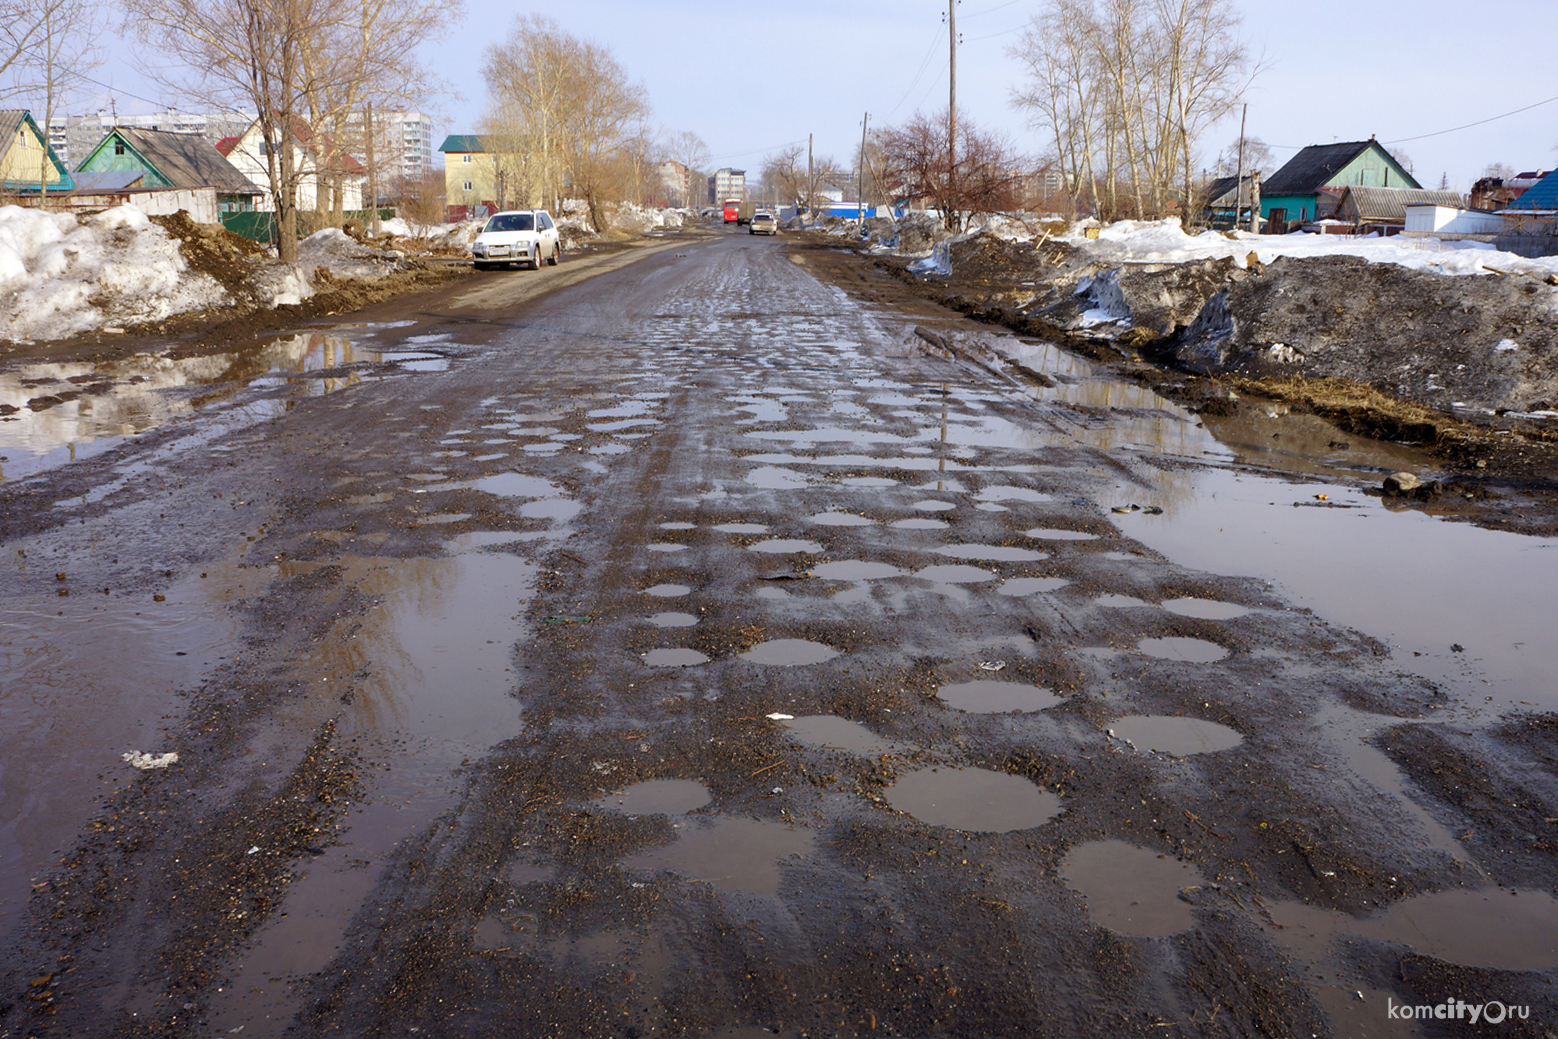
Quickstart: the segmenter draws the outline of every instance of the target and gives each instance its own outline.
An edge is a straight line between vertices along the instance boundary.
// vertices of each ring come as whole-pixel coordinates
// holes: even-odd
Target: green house
[[[1263,218],[1292,223],[1333,217],[1344,189],[1353,186],[1421,189],[1420,185],[1382,145],[1372,138],[1366,141],[1309,146],[1301,149],[1290,161],[1261,183],[1261,213]]]
[[[201,135],[116,126],[78,166],[77,172],[142,171],[145,175],[144,186],[148,188],[215,188],[219,213],[252,212],[263,191],[246,177],[209,141]]]
[[[27,110],[0,110],[0,188],[7,192],[30,194],[45,190],[50,192],[71,191],[74,186],[72,178]]]

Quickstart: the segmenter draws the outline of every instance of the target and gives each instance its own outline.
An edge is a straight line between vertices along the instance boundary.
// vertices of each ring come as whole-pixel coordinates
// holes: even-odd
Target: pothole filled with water
[[[823,564],[813,569],[812,573],[814,577],[826,580],[855,581],[866,581],[904,576],[907,572],[890,564],[858,560],[843,560]]]
[[[987,679],[981,679],[960,683],[944,685],[938,689],[938,696],[951,707],[970,713],[999,713],[1039,711],[1063,702],[1062,698],[1051,691],[1041,687],[1022,683]]]
[[[712,799],[708,788],[701,782],[681,779],[658,779],[632,784],[621,791],[596,798],[594,804],[634,815],[666,814],[671,815],[684,814],[709,804]]]
[[[668,648],[652,650],[642,655],[645,665],[653,667],[676,667],[697,666],[708,662],[710,658],[701,652],[688,648]]]
[[[648,622],[658,627],[668,628],[692,626],[698,624],[698,618],[694,615],[686,613],[666,611],[654,614],[648,618]]]
[[[818,553],[822,552],[822,546],[817,542],[805,539],[783,538],[777,538],[747,546],[750,551],[772,554],[803,553]]]
[[[1216,752],[1232,748],[1242,743],[1243,736],[1232,728],[1202,719],[1173,716],[1125,716],[1109,725],[1109,731],[1117,738],[1130,741],[1137,749],[1177,756]]]
[[[1163,601],[1161,605],[1164,609],[1178,615],[1200,619],[1215,620],[1226,620],[1244,616],[1250,612],[1249,608],[1221,601],[1190,597]]]
[[[802,743],[826,749],[835,749],[873,758],[895,751],[895,744],[878,736],[863,724],[832,715],[801,716],[782,722],[789,734]]]
[[[652,596],[666,598],[687,596],[691,591],[691,587],[678,584],[658,584],[645,589],[645,593]]]
[[[929,768],[903,774],[883,792],[893,808],[929,824],[972,832],[1006,832],[1040,826],[1064,810],[1060,798],[1022,777],[978,768]]]
[[[1071,850],[1062,861],[1059,874],[1086,899],[1089,915],[1096,923],[1120,934],[1136,937],[1160,937],[1177,933],[1195,926],[1191,906],[1178,896],[1183,889],[1200,885],[1203,879],[1192,864],[1118,840],[1088,842]]]
[[[1207,663],[1221,660],[1229,656],[1229,650],[1222,646],[1205,640],[1187,637],[1171,636],[1138,640],[1136,645],[1141,652],[1149,656],[1182,662]]]
[[[1001,595],[1017,597],[1057,590],[1071,583],[1066,579],[1055,577],[1046,578],[1015,578],[1004,581],[996,591]]]
[[[637,869],[666,869],[695,881],[707,882],[720,890],[770,896],[776,895],[782,878],[782,866],[787,862],[809,856],[815,847],[814,834],[773,821],[724,817],[689,820],[677,827],[678,840],[669,845],[636,854],[623,862],[626,867]]]
[[[783,666],[795,666],[821,663],[840,655],[839,651],[821,643],[798,639],[780,639],[760,643],[741,655],[742,659],[759,664]]]

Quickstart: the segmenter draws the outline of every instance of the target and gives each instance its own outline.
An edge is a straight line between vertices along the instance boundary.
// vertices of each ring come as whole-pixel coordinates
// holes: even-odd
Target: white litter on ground
[[[155,755],[133,750],[123,754],[121,758],[135,768],[141,770],[162,769],[179,761],[179,755],[175,752],[171,752]]]

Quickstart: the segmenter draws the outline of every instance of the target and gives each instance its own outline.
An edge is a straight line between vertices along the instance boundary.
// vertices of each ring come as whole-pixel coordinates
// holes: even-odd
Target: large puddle
[[[902,775],[883,792],[891,806],[928,824],[973,832],[1006,832],[1039,826],[1061,813],[1063,806],[1058,796],[1019,776],[977,768],[943,768],[922,769]]]
[[[331,717],[338,717],[342,738],[357,741],[371,764],[368,792],[349,817],[343,839],[301,866],[298,879],[289,886],[284,907],[258,934],[212,1009],[212,1019],[223,1031],[242,1026],[246,1035],[279,1036],[292,1015],[290,983],[322,968],[336,954],[350,918],[378,880],[378,869],[400,841],[422,830],[455,800],[461,764],[522,730],[521,708],[513,693],[512,652],[522,630],[516,606],[533,595],[536,567],[526,560],[502,553],[471,552],[446,558],[339,560],[351,585],[379,602],[355,623],[335,628],[302,668],[309,690],[288,722],[304,733]]]
[[[1100,925],[1121,934],[1136,937],[1161,937],[1187,930],[1195,924],[1190,905],[1178,896],[1183,889],[1200,885],[1203,879],[1192,864],[1118,840],[1103,840],[1080,845],[1069,852],[1061,863],[1060,876],[1084,896],[1090,917]]]
[[[219,410],[226,414],[229,429],[275,416],[275,409],[258,404],[247,390],[282,390],[285,397],[319,396],[402,371],[438,371],[447,368],[449,360],[437,352],[370,349],[337,334],[317,332],[292,336],[247,350],[181,359],[146,354],[101,364],[78,362],[30,365],[0,374],[0,403],[18,410],[0,417],[0,480],[16,480],[101,453],[130,437],[157,427],[177,416]]]
[[[940,686],[938,693],[939,698],[953,708],[971,713],[1001,713],[1039,711],[1064,701],[1052,691],[1036,686],[1017,682],[983,679]]]
[[[716,817],[687,820],[677,824],[678,840],[669,845],[640,853],[623,861],[628,868],[669,870],[694,881],[706,882],[723,891],[772,896],[777,894],[783,876],[782,867],[790,861],[806,858],[814,850],[815,836],[809,831],[793,828],[781,822],[743,818]]]
[[[1111,736],[1126,741],[1137,749],[1177,756],[1217,752],[1238,746],[1244,739],[1235,729],[1202,719],[1174,716],[1137,716],[1121,717],[1107,729]]]
[[[789,734],[802,743],[824,749],[837,750],[868,757],[875,757],[894,752],[895,744],[879,736],[860,723],[830,715],[816,715],[792,718],[782,722]]]

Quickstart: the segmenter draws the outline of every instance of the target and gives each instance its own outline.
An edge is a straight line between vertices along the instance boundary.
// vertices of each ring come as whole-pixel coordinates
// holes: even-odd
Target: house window
[[[468,191],[473,190],[473,182],[469,181],[465,181],[463,184],[463,190]]]
[[[125,146],[123,142],[116,142],[114,148],[114,155],[125,155]]]
[[[473,157],[469,154],[463,154],[462,157],[462,162],[468,164],[473,161]]]

